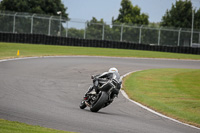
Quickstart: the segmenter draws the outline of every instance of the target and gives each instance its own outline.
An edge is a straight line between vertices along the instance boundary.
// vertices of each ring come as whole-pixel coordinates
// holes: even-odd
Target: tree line
[[[200,29],[200,9],[193,9],[191,0],[179,0],[174,3],[170,9],[167,10],[162,19],[160,23],[153,23],[149,22],[149,18],[148,14],[141,13],[141,9],[139,6],[135,5],[129,0],[121,0],[121,6],[119,10],[119,14],[116,19],[112,18],[112,26],[106,24],[103,20],[104,19],[98,20],[94,17],[87,24],[86,29],[82,29],[70,28],[68,30],[68,36],[73,37],[78,37],[82,38],[85,31],[86,33],[86,38],[94,39],[98,39],[103,38],[106,40],[119,40],[121,34],[122,26],[114,26],[117,25],[125,24],[128,25],[151,25],[154,27],[162,27],[169,26],[167,27],[186,28],[191,28],[192,22],[192,15],[194,12],[194,29]],[[5,10],[19,12],[27,12],[32,13],[45,14],[59,16],[58,11],[62,12],[62,16],[69,20],[67,12],[67,7],[65,7],[61,0],[6,0],[2,0],[0,4],[0,11]],[[130,28],[132,27],[123,27],[123,36],[124,36],[123,40],[127,41],[138,42],[140,29]],[[158,39],[149,37],[148,38],[149,34],[158,34],[157,31],[143,29],[143,37],[142,35],[143,40],[147,40],[148,41],[143,43],[151,42]],[[53,29],[55,36],[59,29],[59,22],[54,22],[55,25]],[[39,25],[46,22],[37,21],[37,20],[33,22]],[[8,20],[0,19],[0,23],[4,23]],[[61,27],[63,32],[66,32],[63,27]],[[48,28],[47,26],[44,26],[44,30]],[[6,28],[4,27],[0,25],[0,28]],[[104,37],[102,36],[102,32],[104,32]],[[22,20],[21,25],[24,26]]]

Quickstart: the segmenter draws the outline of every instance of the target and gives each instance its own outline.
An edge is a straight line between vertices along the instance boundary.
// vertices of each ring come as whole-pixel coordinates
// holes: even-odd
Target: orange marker
[[[18,57],[20,54],[18,49],[17,54]]]

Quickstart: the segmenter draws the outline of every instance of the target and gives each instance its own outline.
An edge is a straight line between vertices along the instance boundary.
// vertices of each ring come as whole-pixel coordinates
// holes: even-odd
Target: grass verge
[[[22,123],[16,122],[0,119],[0,132],[3,133],[74,133],[72,132],[58,130],[47,128],[42,127],[38,126],[34,126]]]
[[[81,47],[64,46],[46,45],[30,44],[10,43],[5,43],[1,42],[0,45],[0,59],[11,58],[23,57],[42,56],[54,56],[59,55],[57,56],[70,55],[80,55],[99,56],[103,56],[122,57],[134,57],[153,58],[160,58],[179,59],[189,59],[200,60],[200,55],[184,54],[173,53],[161,52],[146,51],[136,50],[113,49],[107,48],[101,48]],[[17,51],[19,50],[20,52],[20,56],[17,56]]]
[[[130,75],[125,78],[124,89],[130,98],[159,112],[168,116],[198,127],[200,127],[200,81],[199,83],[200,77],[200,69],[150,69],[152,70],[147,70],[134,73]]]

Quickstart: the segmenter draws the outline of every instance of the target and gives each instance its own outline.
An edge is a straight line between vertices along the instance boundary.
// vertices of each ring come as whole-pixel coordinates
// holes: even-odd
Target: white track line
[[[183,61],[189,61],[200,62],[200,60],[184,59],[177,59],[161,58],[144,58],[140,57],[142,58],[138,57],[116,57],[100,56],[95,56],[79,55],[71,55],[67,56],[41,56],[29,57],[15,58],[7,59],[3,59],[1,60],[0,58],[0,62],[6,61],[19,60],[24,59],[28,59],[43,58],[55,58],[55,57],[59,58],[64,57],[64,58],[69,57],[75,57],[73,58],[80,57],[84,57],[82,58],[86,57],[90,57],[93,58],[91,57],[98,58],[114,58],[129,59],[136,59],[141,60],[141,59],[145,60],[149,59],[147,60],[168,60]]]
[[[122,90],[120,90],[123,96],[131,102],[135,104],[148,111],[150,111],[150,112],[159,116],[170,120],[178,123],[181,124],[194,128],[200,130],[200,128],[199,128],[195,126],[184,123],[177,120],[164,115],[149,108],[133,100],[129,98],[125,91],[121,89]],[[131,74],[132,73],[137,72],[142,70],[136,70],[138,71],[133,71],[126,74],[121,77],[122,79],[127,76]]]
[[[27,59],[31,59],[42,58],[40,57],[24,57],[22,58],[18,58],[6,59],[0,60],[0,62],[10,61],[19,60]]]

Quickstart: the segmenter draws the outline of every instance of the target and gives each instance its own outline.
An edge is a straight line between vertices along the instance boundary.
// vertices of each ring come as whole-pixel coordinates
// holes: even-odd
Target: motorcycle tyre
[[[81,110],[82,109],[83,109],[87,107],[87,105],[86,105],[84,100],[82,100],[79,106]]]
[[[91,108],[90,106],[90,110],[93,112],[98,112],[103,106],[108,99],[108,94],[106,92],[102,92],[101,96],[100,97],[97,102],[93,105],[92,106]]]

